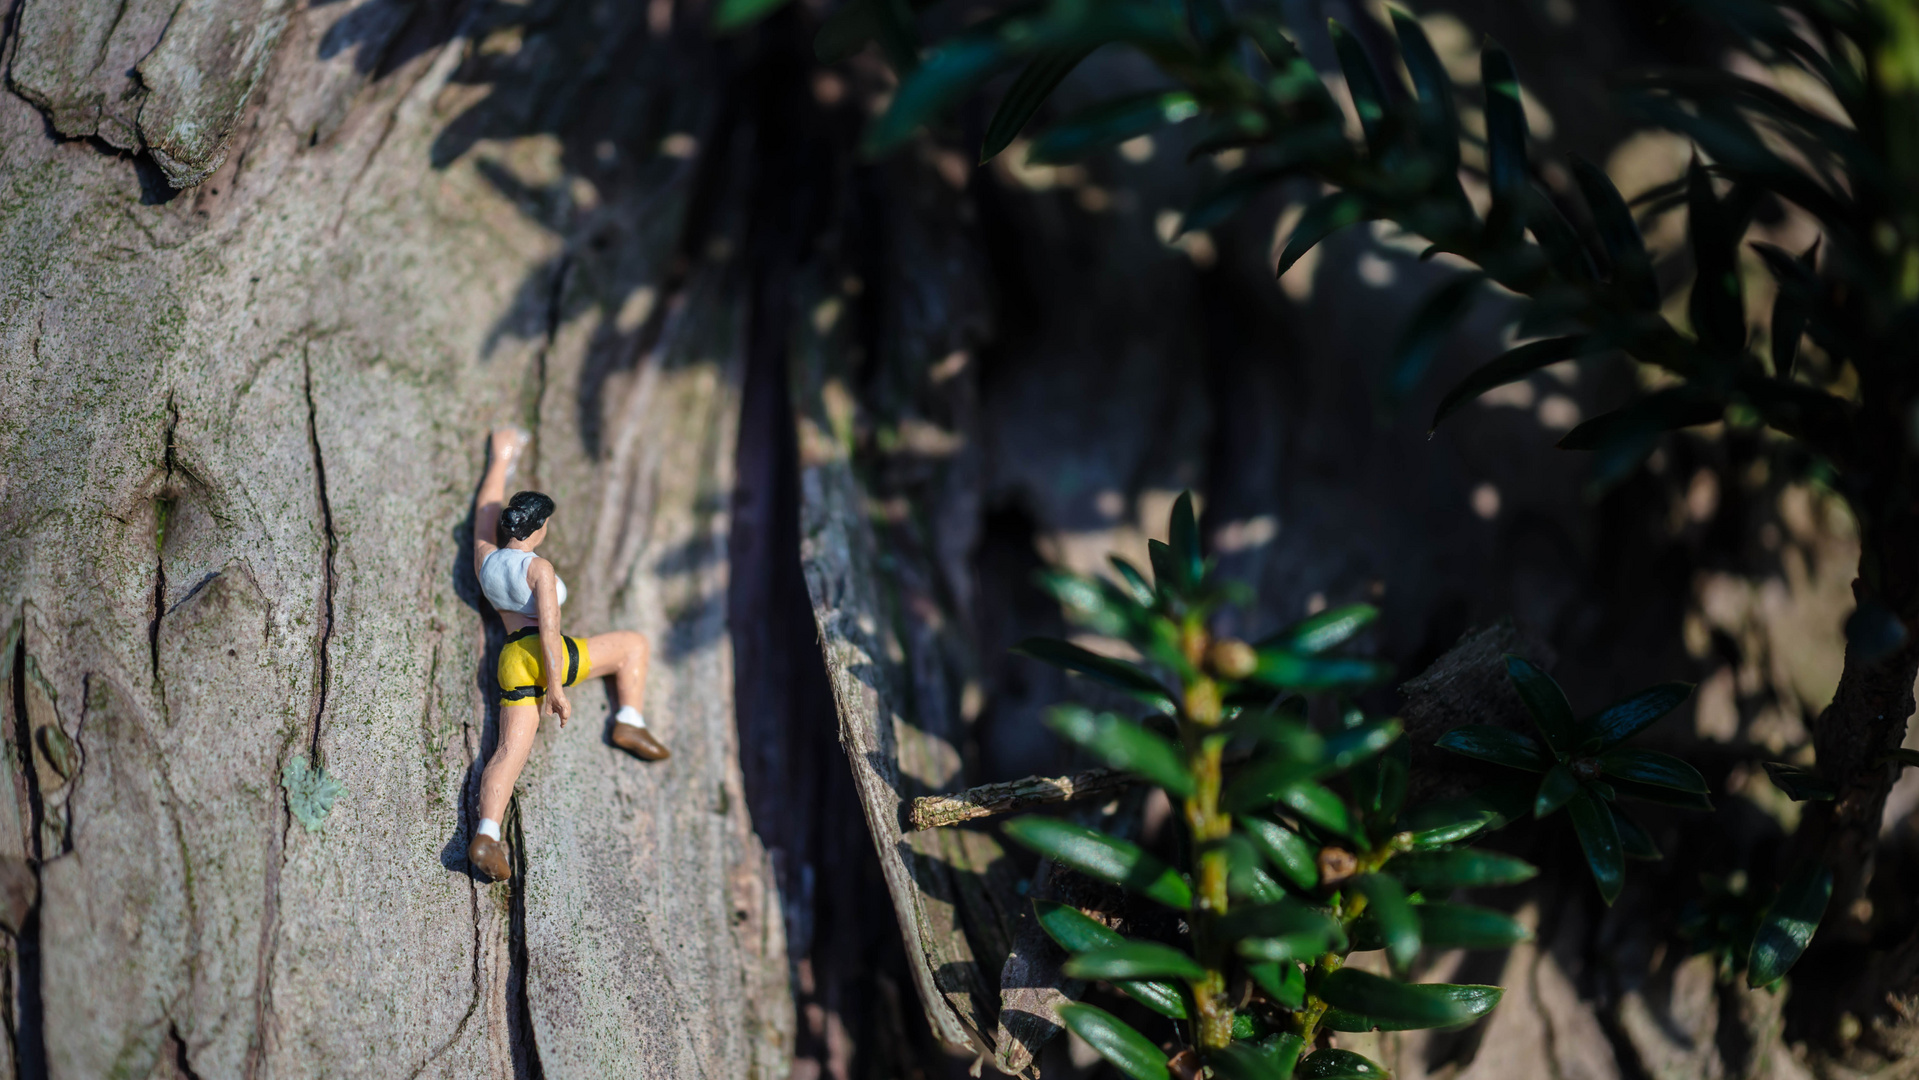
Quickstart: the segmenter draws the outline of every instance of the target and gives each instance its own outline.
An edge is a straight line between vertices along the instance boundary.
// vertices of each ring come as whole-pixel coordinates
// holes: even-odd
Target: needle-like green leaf
[[[1406,1025],[1401,1031],[1413,1027],[1444,1027],[1471,1021],[1476,1014],[1461,997],[1439,985],[1424,985],[1403,983],[1351,967],[1343,967],[1321,978],[1313,991],[1330,1005],[1356,1017],[1365,1017],[1381,1024]]]
[[[1836,799],[1838,794],[1837,786],[1814,769],[1776,762],[1764,762],[1763,766],[1774,784],[1794,801],[1830,801]]]
[[[1149,561],[1154,574],[1155,588],[1162,592],[1176,594],[1180,589],[1180,578],[1171,548],[1165,543],[1157,540],[1148,539]]]
[[[1341,190],[1324,196],[1309,205],[1295,227],[1277,263],[1275,274],[1281,277],[1313,247],[1338,230],[1375,216],[1364,197],[1351,191]]]
[[[922,125],[946,113],[988,77],[1012,61],[1012,55],[996,34],[978,33],[955,38],[939,47],[921,66],[902,81],[886,113],[869,127],[862,149],[869,158],[877,158],[900,146]]]
[[[1124,944],[1126,939],[1117,932],[1070,906],[1053,901],[1035,900],[1033,904],[1036,916],[1043,930],[1068,953],[1080,953],[1115,947]],[[1173,1019],[1184,1019],[1190,1014],[1186,1004],[1186,992],[1176,983],[1157,980],[1120,980],[1114,985],[1153,1011]]]
[[[1250,962],[1245,967],[1249,975],[1276,1003],[1285,1008],[1296,1010],[1303,1005],[1305,994],[1305,982],[1302,969],[1295,963],[1285,961]]]
[[[1829,901],[1832,888],[1832,871],[1815,859],[1795,868],[1765,912],[1754,938],[1748,968],[1748,984],[1753,987],[1765,986],[1783,977],[1803,953],[1816,932]]]
[[[1707,783],[1697,770],[1681,759],[1659,752],[1629,747],[1617,747],[1598,756],[1602,771],[1608,776],[1703,795],[1711,793]]]
[[[1457,274],[1433,290],[1405,324],[1389,357],[1384,397],[1388,410],[1406,400],[1418,387],[1454,329],[1470,310],[1473,303],[1481,295],[1485,275],[1479,271]]]
[[[980,163],[984,165],[1009,145],[1044,102],[1065,78],[1093,49],[1083,47],[1070,47],[1043,51],[1034,57],[1015,79],[989,122],[980,153]]]
[[[1314,848],[1305,839],[1286,827],[1265,817],[1253,815],[1238,818],[1241,828],[1278,872],[1302,892],[1309,892],[1317,888],[1319,881]]]
[[[1350,812],[1344,801],[1334,792],[1312,781],[1301,781],[1285,788],[1278,793],[1277,801],[1310,822],[1343,836],[1356,837],[1356,828]]]
[[[1329,1048],[1314,1052],[1300,1063],[1294,1075],[1301,1080],[1389,1080],[1391,1074],[1385,1068],[1355,1052],[1336,1048]]]
[[[1525,706],[1541,730],[1551,748],[1563,754],[1572,751],[1575,741],[1575,726],[1571,708],[1559,686],[1542,670],[1524,658],[1508,654],[1505,658],[1509,678]]]
[[[1695,685],[1683,682],[1666,682],[1633,694],[1594,715],[1579,726],[1579,740],[1582,744],[1590,742],[1603,749],[1615,746],[1641,731],[1682,704],[1692,693]]]
[[[1459,164],[1459,134],[1451,80],[1423,29],[1414,17],[1395,9],[1392,18],[1400,46],[1400,52],[1417,91],[1421,138],[1427,150],[1437,155],[1439,172],[1446,177],[1456,174]]]
[[[1664,858],[1649,833],[1614,803],[1607,803],[1620,837],[1623,852],[1628,859],[1647,861],[1658,861]]]
[[[1379,874],[1362,874],[1342,885],[1342,890],[1367,898],[1366,913],[1377,927],[1393,968],[1402,974],[1409,968],[1421,948],[1421,922],[1398,880]]]
[[[1196,980],[1204,976],[1205,970],[1192,956],[1181,950],[1157,942],[1130,941],[1120,944],[1076,955],[1063,966],[1062,971],[1070,977],[1092,980],[1118,980],[1172,978]]]
[[[1437,891],[1463,887],[1508,885],[1523,882],[1537,875],[1538,869],[1520,858],[1502,853],[1468,849],[1454,849],[1445,851],[1413,852],[1398,856],[1389,862],[1385,869],[1412,890]]]
[[[1475,759],[1536,773],[1543,772],[1554,765],[1553,757],[1533,739],[1513,731],[1488,725],[1465,725],[1448,732],[1435,741],[1435,746]]]
[[[1330,1030],[1358,1032],[1371,1031],[1394,1031],[1453,1026],[1470,1022],[1488,1013],[1497,1005],[1503,994],[1503,987],[1467,984],[1413,984],[1408,987],[1441,998],[1458,1010],[1459,1019],[1443,1022],[1363,1013],[1345,1008],[1331,1008],[1322,1019],[1322,1026]]]
[[[1054,125],[1034,139],[1026,159],[1032,164],[1063,164],[1078,161],[1097,151],[1152,132],[1167,125],[1180,123],[1197,115],[1200,107],[1193,95],[1186,90],[1157,90],[1108,100],[1079,111]]]
[[[1196,516],[1190,492],[1182,492],[1174,502],[1169,525],[1169,544],[1178,581],[1184,589],[1196,588],[1204,576],[1204,560],[1201,553]]]
[[[1636,306],[1645,310],[1657,309],[1659,297],[1648,253],[1636,222],[1620,193],[1603,171],[1577,155],[1570,155],[1571,170],[1585,198],[1612,268],[1612,280]]]
[[[1306,692],[1343,689],[1355,691],[1377,683],[1392,675],[1392,666],[1386,662],[1344,657],[1304,656],[1284,649],[1269,647],[1258,651],[1258,665],[1251,677],[1253,681],[1278,689]]]
[[[1414,850],[1422,850],[1457,843],[1493,826],[1501,816],[1477,798],[1466,797],[1432,801],[1410,808],[1396,822],[1399,829],[1410,834]]]
[[[1414,907],[1420,923],[1423,944],[1432,948],[1498,949],[1508,947],[1532,939],[1532,934],[1523,924],[1501,912],[1477,906],[1439,902],[1430,902]]]
[[[1552,766],[1543,779],[1534,802],[1533,813],[1536,818],[1542,818],[1560,809],[1580,790],[1579,780],[1568,767],[1562,764]]]
[[[1370,604],[1354,604],[1326,610],[1303,619],[1257,642],[1256,647],[1272,646],[1305,656],[1318,655],[1345,643],[1377,619],[1379,610]]]
[[[1478,368],[1448,391],[1435,411],[1431,426],[1435,430],[1440,422],[1466,404],[1492,389],[1521,380],[1551,365],[1584,356],[1599,349],[1599,339],[1593,335],[1580,334],[1539,340],[1515,347]]]
[[[1034,637],[1019,642],[1010,651],[1078,673],[1096,681],[1126,692],[1170,716],[1175,711],[1172,694],[1157,679],[1131,663],[1097,654],[1071,643],[1055,639]]]
[[[1184,910],[1192,905],[1191,887],[1171,867],[1132,843],[1050,817],[1029,815],[1006,822],[1002,831],[1016,842],[1101,881],[1118,884],[1172,908]]]
[[[1156,600],[1154,589],[1141,572],[1128,561],[1116,555],[1109,556],[1109,561],[1118,575],[1123,586],[1135,602],[1144,608],[1151,608]]]
[[[1329,1048],[1313,1050],[1292,1074],[1300,1080],[1389,1080],[1391,1073],[1382,1065],[1348,1049]]]
[[[1287,1080],[1294,1075],[1294,1065],[1304,1044],[1297,1035],[1289,1033],[1291,1042],[1279,1042],[1269,1045],[1248,1041],[1237,1042],[1209,1054],[1208,1060],[1214,1075],[1221,1080]]]
[[[1488,222],[1494,244],[1516,243],[1525,215],[1522,195],[1528,186],[1527,128],[1518,79],[1509,55],[1489,38],[1485,42],[1481,56],[1482,82],[1486,91],[1486,116],[1490,182],[1494,208]]]
[[[1324,768],[1335,770],[1346,769],[1386,749],[1400,736],[1403,726],[1397,718],[1387,718],[1363,723],[1328,736],[1325,740],[1322,763]]]
[[[714,7],[713,22],[714,28],[723,33],[740,29],[766,16],[784,4],[788,0],[722,0]]]
[[[1057,1011],[1063,1023],[1117,1069],[1132,1080],[1170,1080],[1166,1055],[1153,1042],[1113,1015],[1095,1006],[1079,1003],[1067,1003],[1058,1006]]]
[[[1376,155],[1381,149],[1381,128],[1385,113],[1385,98],[1380,76],[1359,40],[1339,22],[1329,19],[1329,27],[1337,59],[1345,78],[1366,142]]]
[[[1574,795],[1567,804],[1575,830],[1596,883],[1605,902],[1609,907],[1623,890],[1624,854],[1617,828],[1609,810],[1597,796],[1583,791]]]
[[[1195,780],[1186,767],[1182,753],[1169,741],[1134,722],[1109,713],[1095,713],[1083,706],[1058,706],[1048,712],[1046,724],[1064,738],[1089,750],[1109,767],[1135,773],[1166,789],[1172,795],[1182,798],[1192,794]]]

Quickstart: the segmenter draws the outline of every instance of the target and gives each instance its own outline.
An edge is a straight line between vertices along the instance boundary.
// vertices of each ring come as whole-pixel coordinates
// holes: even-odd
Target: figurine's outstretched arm
[[[539,634],[547,679],[543,708],[559,718],[562,728],[570,717],[570,705],[563,688],[567,670],[565,643],[560,627],[560,608],[557,589],[557,574],[549,561],[535,557],[528,566],[527,579],[532,589],[539,614]]]
[[[476,574],[487,556],[497,549],[496,537],[499,518],[506,498],[505,486],[527,440],[524,433],[512,428],[497,428],[490,434],[488,467],[477,493],[474,520],[474,567]]]

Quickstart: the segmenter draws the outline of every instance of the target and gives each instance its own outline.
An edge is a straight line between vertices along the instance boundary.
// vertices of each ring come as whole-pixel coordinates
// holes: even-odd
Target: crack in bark
[[[326,544],[323,562],[322,622],[319,633],[312,731],[307,746],[309,760],[318,767],[321,730],[330,675],[329,650],[334,625],[336,536],[326,481],[324,462],[317,430],[317,408],[313,393],[309,344],[302,344],[303,383],[309,451],[313,459],[322,529]],[[292,816],[284,798],[276,801],[279,817],[265,862],[267,867],[255,994],[255,1028],[248,1046],[242,1076],[252,1080],[265,1068],[266,1039],[273,1011],[272,971],[277,959],[279,882],[285,867]],[[275,774],[268,782],[277,786],[280,778]],[[288,748],[283,746],[281,758]]]
[[[508,828],[513,869],[509,884],[510,896],[508,1005],[508,1022],[512,1029],[511,1045],[514,1073],[517,1080],[544,1080],[544,1072],[537,1045],[527,987],[529,959],[525,928],[525,899],[526,864],[523,824],[516,803],[510,812]]]
[[[177,1021],[170,1021],[167,1040],[167,1046],[169,1062],[173,1067],[176,1080],[202,1080],[201,1076],[191,1065],[186,1044],[179,1030]]]
[[[156,569],[153,616],[149,628],[149,645],[152,676],[157,688],[160,684],[160,663],[158,642],[161,624],[167,610],[164,550],[167,526],[177,501],[171,490],[175,468],[175,440],[179,414],[174,392],[170,390],[168,396],[168,420],[164,435],[163,456],[164,474],[156,501],[155,557]],[[164,709],[164,694],[160,696]]]
[[[460,1042],[485,996],[484,978],[481,960],[483,941],[479,902],[479,886],[469,875],[470,913],[473,924],[473,942],[472,965],[473,994],[467,1010],[448,1039],[429,1054],[409,1076],[409,1080],[416,1080],[433,1064]]]
[[[31,105],[31,101],[15,88],[10,74],[14,57],[18,25],[24,6],[24,0],[0,0],[0,72],[6,72],[5,76],[0,78],[0,88]],[[33,340],[37,360],[38,337]],[[56,132],[53,136],[57,142],[58,137]]]
[[[323,454],[317,431],[317,410],[313,393],[310,356],[303,347],[304,393],[307,410],[307,434],[315,471],[318,499],[325,542],[324,571],[324,608],[318,646],[319,667],[309,755],[316,768],[320,760],[320,741],[330,676],[330,644],[335,622],[336,566],[337,539],[328,491]]]
[[[48,1075],[44,1030],[43,973],[40,954],[41,836],[44,809],[34,765],[25,681],[27,663],[26,632],[23,624],[15,648],[12,670],[12,737],[17,761],[27,797],[28,819],[23,851],[36,879],[35,899],[23,921],[17,940],[18,965],[15,992],[13,1062],[15,1075],[26,1080],[40,1080]]]

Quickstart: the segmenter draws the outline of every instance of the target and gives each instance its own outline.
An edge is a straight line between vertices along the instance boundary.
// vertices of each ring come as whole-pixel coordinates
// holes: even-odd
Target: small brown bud
[[[1340,884],[1354,876],[1358,868],[1357,857],[1351,852],[1335,846],[1327,846],[1318,852],[1316,862],[1319,873],[1321,887],[1327,889],[1337,888]]]
[[[1258,659],[1256,651],[1244,641],[1232,638],[1222,638],[1213,643],[1207,656],[1211,669],[1223,678],[1238,680],[1248,678],[1257,667]]]
[[[1211,679],[1201,678],[1187,688],[1185,695],[1185,709],[1187,717],[1201,724],[1210,726],[1218,723],[1221,715],[1222,703],[1219,685]]]
[[[1189,1046],[1167,1060],[1167,1070],[1175,1080],[1200,1080],[1202,1067],[1199,1055]]]

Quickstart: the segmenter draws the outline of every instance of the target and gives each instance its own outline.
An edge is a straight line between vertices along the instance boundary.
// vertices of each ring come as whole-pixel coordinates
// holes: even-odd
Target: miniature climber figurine
[[[469,862],[495,880],[508,879],[512,867],[499,829],[518,777],[526,763],[542,714],[557,716],[563,728],[573,711],[564,689],[594,677],[612,677],[618,704],[611,742],[645,760],[666,760],[670,751],[649,732],[640,710],[649,653],[648,640],[639,632],[619,631],[581,639],[562,635],[559,614],[568,592],[551,563],[534,553],[546,537],[555,502],[540,492],[523,491],[505,499],[505,481],[526,439],[520,432],[503,429],[491,433],[489,467],[477,494],[474,527],[474,563],[484,596],[501,615],[507,635],[496,667],[500,692],[499,739],[481,778],[479,825],[468,849]]]

